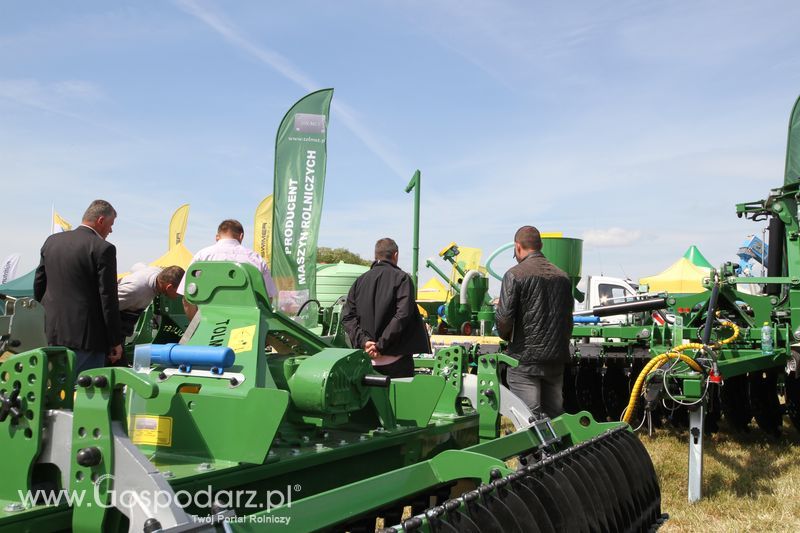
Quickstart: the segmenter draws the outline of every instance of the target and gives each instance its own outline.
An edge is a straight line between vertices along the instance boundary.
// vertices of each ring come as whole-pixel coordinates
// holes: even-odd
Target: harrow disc
[[[795,428],[800,429],[800,379],[792,373],[785,376],[785,395],[787,413]]]
[[[592,361],[586,360],[579,363],[574,379],[574,386],[578,409],[589,411],[596,420],[605,420],[605,411],[602,398],[600,368],[597,361]]]
[[[766,371],[753,372],[748,375],[750,404],[757,423],[763,431],[773,436],[779,436],[782,423],[782,413],[777,391],[777,372],[774,368]]]
[[[753,417],[750,404],[749,395],[749,387],[748,378],[745,374],[733,377],[727,378],[720,391],[721,405],[722,411],[725,418],[735,430],[742,432],[749,432],[749,424]]]
[[[508,476],[498,478],[473,490],[447,501],[405,521],[401,525],[381,530],[385,533],[403,531],[458,532],[492,531],[501,532],[624,531],[637,532],[653,531],[667,519],[660,509],[661,499],[657,478],[650,458],[641,442],[629,431],[621,427],[523,467]]]
[[[629,399],[631,386],[630,379],[630,372],[626,374],[623,368],[619,364],[607,363],[602,376],[602,398],[606,416],[603,420],[617,420],[627,405]]]

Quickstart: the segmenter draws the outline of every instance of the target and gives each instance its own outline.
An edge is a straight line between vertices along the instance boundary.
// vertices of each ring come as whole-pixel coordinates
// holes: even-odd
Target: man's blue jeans
[[[74,350],[76,355],[74,376],[76,376],[82,372],[91,369],[104,367],[107,354],[102,352],[94,352],[82,350]]]

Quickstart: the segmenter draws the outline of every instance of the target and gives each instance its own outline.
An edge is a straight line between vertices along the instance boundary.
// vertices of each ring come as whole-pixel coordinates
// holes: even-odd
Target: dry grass
[[[640,437],[650,453],[660,480],[663,511],[669,513],[670,519],[660,531],[667,532],[711,531],[716,532],[771,531],[791,532],[800,531],[800,433],[785,424],[782,438],[778,439],[768,437],[754,426],[748,434],[731,434],[722,423],[721,432],[705,439],[703,500],[690,506],[687,501],[688,431],[657,429],[652,438],[640,433]]]

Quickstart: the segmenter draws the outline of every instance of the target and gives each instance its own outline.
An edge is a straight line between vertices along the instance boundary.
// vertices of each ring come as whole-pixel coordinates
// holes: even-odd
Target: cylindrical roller
[[[567,474],[570,479],[579,484],[585,491],[589,498],[588,502],[591,505],[599,527],[601,531],[609,531],[613,530],[611,524],[608,520],[604,503],[605,494],[601,494],[599,485],[596,479],[593,479],[582,465],[573,458],[575,452],[567,454],[560,462],[563,466],[564,472],[571,471],[578,478],[574,478],[569,474]]]
[[[458,501],[452,500],[450,502],[446,502],[445,507],[446,510],[444,519],[458,531],[461,533],[480,533],[480,529],[477,523],[473,521]]]
[[[661,497],[655,470],[647,451],[633,433],[621,427],[545,458],[505,477],[500,478],[406,520],[402,525],[406,531],[424,530],[433,533],[517,532],[552,533],[559,531],[581,532],[620,531],[646,532],[656,529],[666,517],[661,512]]]
[[[607,479],[607,485],[611,487],[609,494],[613,496],[615,512],[617,516],[617,523],[620,530],[624,529],[628,525],[632,523],[634,519],[634,508],[630,488],[626,483],[624,473],[621,472],[620,467],[615,458],[608,451],[605,447],[592,443],[588,451],[584,452],[593,462],[597,470],[602,472]]]
[[[621,529],[622,520],[618,510],[619,504],[615,488],[611,482],[605,470],[597,465],[597,457],[591,453],[591,447],[586,447],[577,451],[570,456],[587,474],[590,479],[593,480],[601,497],[601,503],[605,516],[605,520],[609,527],[609,530],[617,531]]]
[[[651,299],[599,306],[592,309],[593,315],[598,317],[611,316],[621,314],[650,311],[668,308],[666,298],[654,298]]]
[[[509,501],[509,509],[523,517],[521,521],[523,526],[530,521],[535,521],[539,529],[542,533],[556,533],[564,530],[559,528],[561,522],[556,523],[553,519],[555,515],[560,521],[560,513],[557,509],[555,513],[549,508],[520,480],[515,480],[510,483],[508,489],[508,493],[513,493],[517,501]],[[524,509],[519,509],[520,502]],[[526,510],[528,515],[524,514]]]
[[[500,499],[494,488],[490,486],[485,486],[486,494],[482,494],[482,500],[484,505],[495,518],[501,526],[504,532],[515,533],[521,533],[524,531],[514,514],[503,500]],[[483,492],[484,487],[480,487],[478,492]]]
[[[556,533],[551,524],[548,516],[538,500],[531,502],[526,502],[511,485],[510,482],[505,482],[502,487],[498,487],[493,497],[498,498],[509,510],[515,518],[522,531],[526,531],[530,528],[535,527],[540,533]]]
[[[467,501],[465,507],[470,517],[478,526],[481,532],[494,533],[504,533],[503,527],[499,521],[479,499],[480,497],[476,491],[474,491],[474,497]],[[469,494],[464,496],[467,498],[473,494]]]
[[[626,432],[618,432],[619,440],[627,445],[629,452],[631,458],[635,459],[638,464],[638,469],[637,476],[643,485],[646,496],[646,503],[647,507],[644,516],[647,516],[651,524],[657,520],[661,515],[660,504],[661,506],[661,499],[660,490],[656,473],[651,460],[646,450],[640,441],[633,434]]]
[[[565,531],[572,527],[576,527],[575,520],[571,521],[567,514],[571,514],[563,505],[567,503],[563,493],[559,494],[548,492],[540,480],[536,479],[534,475],[525,475],[518,480],[517,484],[525,489],[520,488],[519,493],[527,496],[526,502],[532,496],[543,506],[550,521],[556,531]]]
[[[577,494],[572,488],[563,484],[553,474],[552,468],[539,468],[525,478],[526,483],[541,501],[545,501],[547,495],[551,495],[557,503],[558,508],[563,511],[565,522],[565,531],[588,531],[589,527],[587,518]]]
[[[767,273],[769,277],[780,277],[784,275],[784,256],[785,234],[786,228],[782,220],[777,215],[770,218],[768,246],[769,253],[767,257]],[[767,284],[765,288],[765,294],[770,295],[779,295],[781,292],[781,284]]]
[[[570,508],[575,509],[581,509],[586,525],[586,529],[590,531],[598,531],[599,526],[595,510],[589,499],[589,495],[578,479],[576,483],[576,475],[571,471],[569,477],[563,469],[563,465],[559,465],[555,462],[545,470],[548,472],[572,502],[577,502]]]

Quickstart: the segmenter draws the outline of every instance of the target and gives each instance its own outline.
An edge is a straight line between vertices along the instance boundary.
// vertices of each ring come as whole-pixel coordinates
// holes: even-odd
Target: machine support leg
[[[701,403],[693,409],[689,411],[689,446],[688,469],[688,499],[690,503],[695,503],[702,498],[703,449],[703,434],[705,411],[705,405]]]

